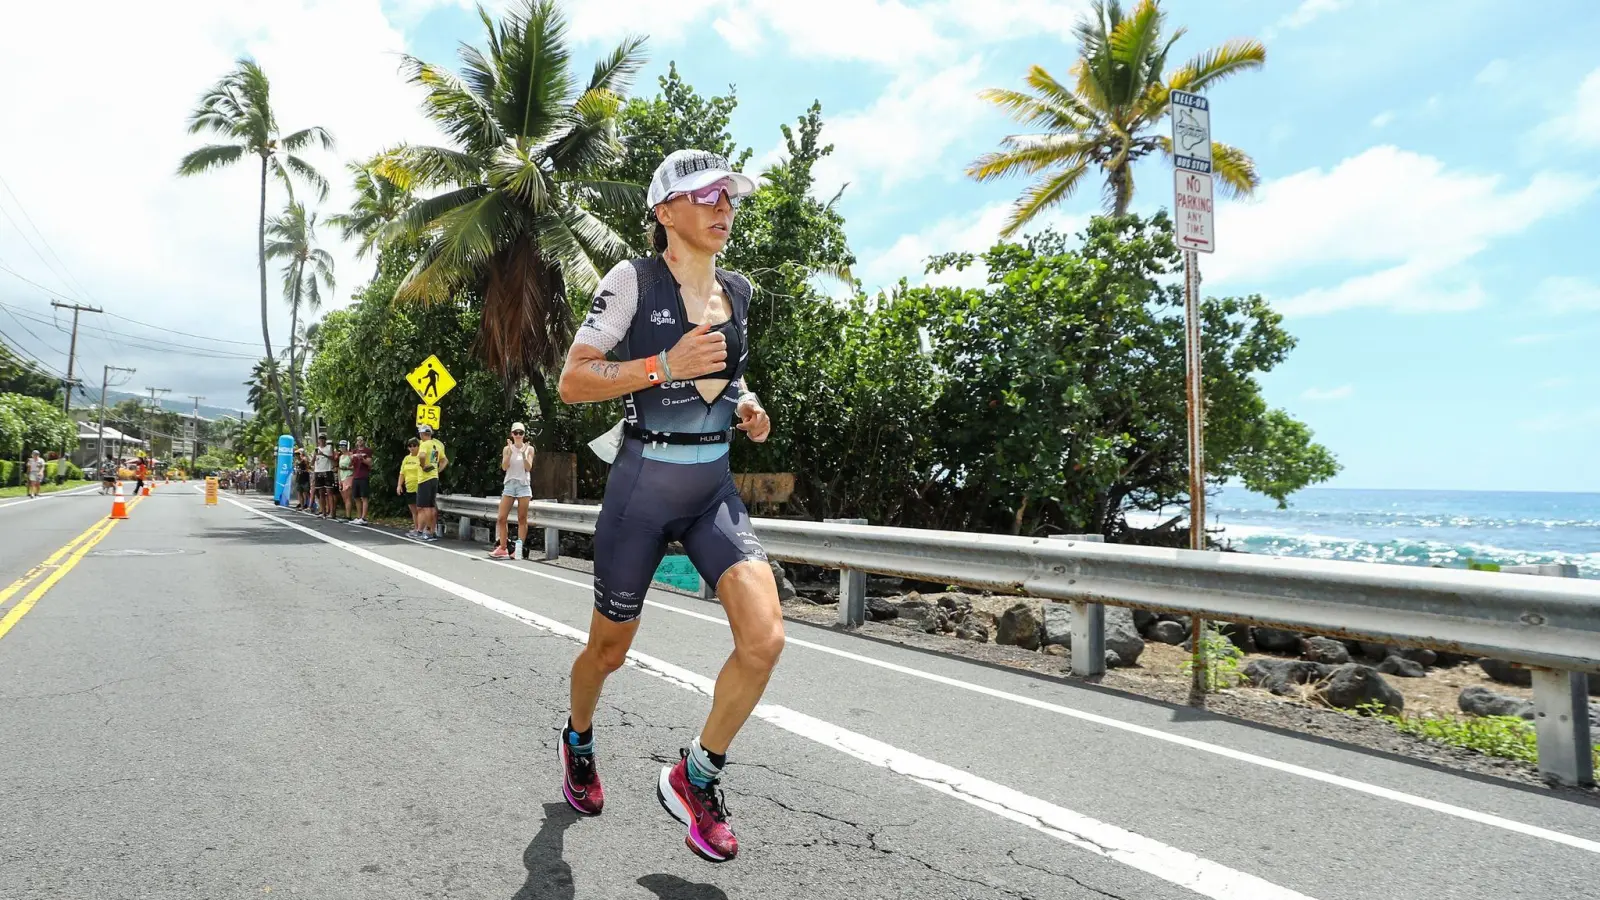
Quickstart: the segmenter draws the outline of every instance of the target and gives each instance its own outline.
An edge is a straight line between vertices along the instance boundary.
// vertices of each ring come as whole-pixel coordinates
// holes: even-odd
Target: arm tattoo
[[[616,363],[607,363],[595,362],[590,364],[590,370],[600,377],[610,380],[616,380],[620,371],[620,364]]]

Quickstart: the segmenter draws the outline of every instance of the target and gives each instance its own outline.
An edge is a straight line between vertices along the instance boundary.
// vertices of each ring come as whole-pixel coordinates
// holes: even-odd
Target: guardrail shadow
[[[1170,702],[1100,684],[1093,679],[1069,678],[1016,668],[997,662],[970,658],[957,653],[898,642],[889,638],[855,632],[844,632],[833,626],[786,618],[785,625],[799,625],[934,657],[956,661],[1076,690],[1099,694],[1168,710],[1173,722],[1223,722],[1261,732],[1449,775],[1496,787],[1513,789],[1528,794],[1600,809],[1600,788],[1586,789],[1557,786],[1536,786],[1487,774],[1466,771],[1415,757],[1372,748],[1319,735],[1276,726],[1196,706]]]

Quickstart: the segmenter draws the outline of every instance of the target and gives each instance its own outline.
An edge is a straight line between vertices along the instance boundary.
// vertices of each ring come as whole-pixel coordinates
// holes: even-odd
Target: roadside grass
[[[40,494],[45,494],[74,489],[95,483],[87,480],[70,480],[60,485],[52,483],[41,484]],[[0,488],[0,499],[16,498],[25,496],[28,488],[24,485]]]
[[[1358,708],[1355,713],[1385,720],[1403,733],[1445,744],[1471,749],[1492,756],[1516,760],[1531,764],[1538,763],[1536,732],[1533,723],[1518,717],[1505,716],[1461,717],[1433,716],[1397,716],[1385,714],[1382,705],[1375,702]],[[1600,770],[1600,743],[1592,747],[1596,768]]]

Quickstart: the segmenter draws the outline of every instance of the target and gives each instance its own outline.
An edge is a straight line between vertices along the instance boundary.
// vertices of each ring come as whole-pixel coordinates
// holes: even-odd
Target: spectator
[[[412,522],[410,530],[406,533],[407,537],[419,537],[421,533],[418,515],[417,497],[420,475],[419,440],[414,437],[407,440],[408,454],[402,459],[396,491],[403,499],[410,511]]]
[[[115,486],[118,466],[111,457],[107,456],[100,466],[101,494],[108,494],[112,492]]]
[[[432,427],[425,424],[419,427],[419,457],[420,473],[417,495],[419,530],[423,532],[419,539],[430,542],[437,541],[437,521],[436,498],[438,491],[440,474],[449,462],[443,444],[434,438]]]
[[[313,473],[313,489],[315,494],[316,514],[323,518],[329,518],[329,511],[332,506],[332,483],[334,467],[333,450],[327,444],[327,436],[319,433],[313,457],[312,469]]]
[[[311,460],[303,447],[297,447],[294,452],[294,477],[299,496],[298,510],[307,510],[311,504]]]
[[[346,519],[353,522],[354,518],[352,497],[353,485],[353,463],[351,459],[349,441],[341,440],[338,444],[336,463],[338,478],[338,494],[345,512]]]
[[[363,436],[357,436],[355,448],[350,455],[353,481],[351,494],[356,504],[356,517],[352,524],[361,525],[368,525],[369,482],[371,466],[371,451]]]
[[[502,452],[501,467],[504,473],[503,485],[498,512],[498,546],[489,554],[495,559],[526,558],[526,544],[528,509],[531,496],[531,473],[534,457],[534,449],[524,441],[525,427],[520,421],[511,426],[511,434]],[[519,534],[514,553],[508,553],[507,549],[509,509],[514,501],[517,505]]]
[[[37,498],[40,494],[40,488],[44,477],[45,463],[38,450],[34,450],[27,462],[26,469],[27,489],[26,494],[28,498]]]

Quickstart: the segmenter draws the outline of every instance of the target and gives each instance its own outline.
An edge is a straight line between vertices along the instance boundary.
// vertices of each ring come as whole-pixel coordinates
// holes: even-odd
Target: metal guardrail
[[[1074,647],[1103,646],[1101,603],[1389,644],[1419,647],[1507,660],[1533,669],[1541,768],[1547,776],[1570,783],[1593,782],[1585,673],[1600,673],[1600,581],[1186,550],[850,524],[754,519],[754,527],[769,555],[776,559],[841,570],[841,623],[854,624],[865,596],[856,573],[875,572],[1074,603]],[[594,533],[600,507],[537,501],[530,504],[530,518],[547,529],[547,547],[559,547],[559,530]],[[499,499],[443,495],[438,500],[440,512],[493,522]],[[1073,653],[1073,672],[1083,675],[1100,674],[1104,660],[1088,653]]]

